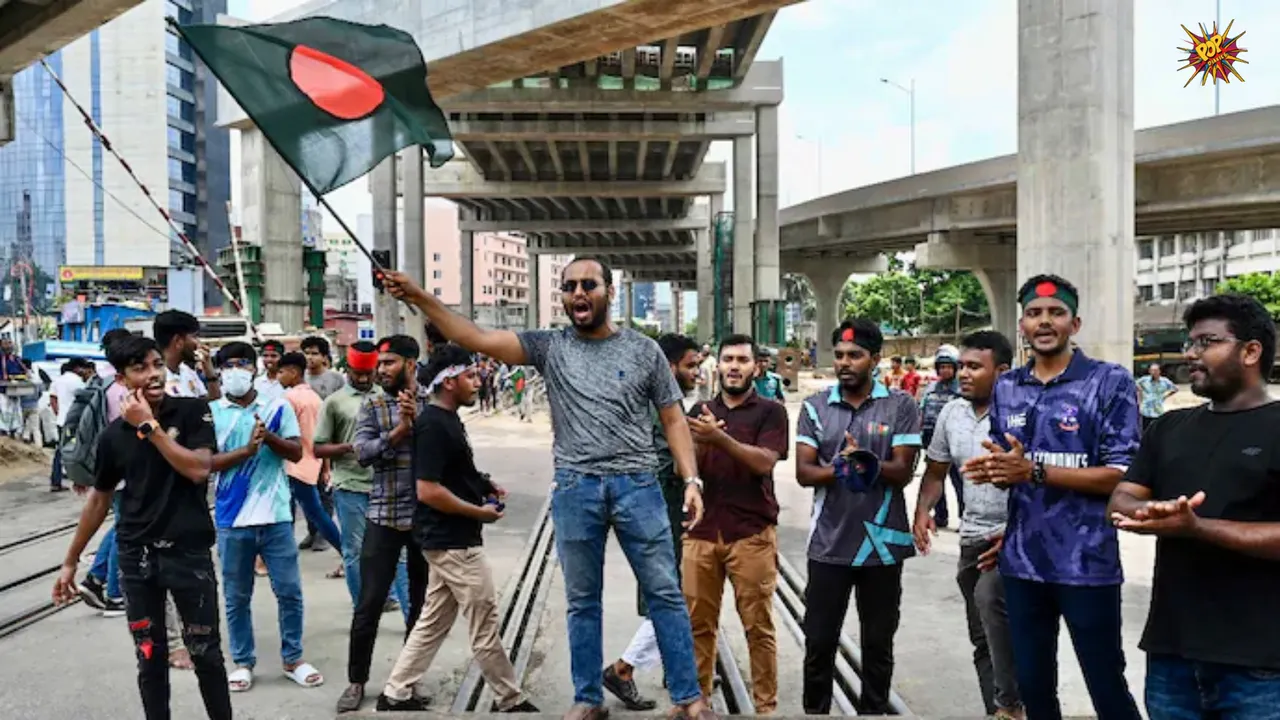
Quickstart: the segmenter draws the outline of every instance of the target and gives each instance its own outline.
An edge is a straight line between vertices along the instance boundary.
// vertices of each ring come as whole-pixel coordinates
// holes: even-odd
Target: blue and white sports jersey
[[[216,488],[215,523],[219,529],[291,522],[290,489],[283,459],[263,443],[254,457],[228,470],[218,473]],[[289,403],[282,398],[268,400],[258,396],[246,406],[241,406],[225,398],[210,402],[219,453],[234,451],[248,444],[255,425],[255,418],[261,418],[268,431],[285,439],[297,439],[301,435],[297,418]]]

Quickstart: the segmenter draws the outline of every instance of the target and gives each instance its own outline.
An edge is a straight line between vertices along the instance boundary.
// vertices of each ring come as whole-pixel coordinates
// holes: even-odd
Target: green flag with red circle
[[[322,195],[363,176],[386,157],[412,144],[425,147],[431,167],[438,167],[453,157],[453,143],[445,117],[428,90],[426,65],[418,46],[410,34],[385,25],[367,25],[325,17],[311,17],[283,23],[236,26],[202,24],[174,26],[272,145],[311,190]]]

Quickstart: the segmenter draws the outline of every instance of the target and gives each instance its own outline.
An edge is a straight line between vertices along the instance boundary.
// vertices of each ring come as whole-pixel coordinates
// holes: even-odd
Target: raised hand
[[[121,403],[121,415],[127,423],[135,428],[148,421],[154,421],[154,415],[150,405],[144,397],[141,390],[134,390],[133,392],[126,394]]]
[[[427,293],[406,274],[402,272],[391,270],[386,270],[381,272],[383,288],[394,297],[404,302],[413,304],[426,299]]]
[[[1205,492],[1199,491],[1189,498],[1184,495],[1175,500],[1165,501],[1151,501],[1138,508],[1129,516],[1113,511],[1111,518],[1115,528],[1139,534],[1162,536],[1182,536],[1189,535],[1194,531],[1199,520],[1195,510],[1202,505],[1205,499]]]

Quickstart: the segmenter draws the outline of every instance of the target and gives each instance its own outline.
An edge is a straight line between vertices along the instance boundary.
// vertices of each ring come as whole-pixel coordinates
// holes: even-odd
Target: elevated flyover
[[[0,0],[0,146],[12,140],[16,137],[14,100],[11,78],[22,69],[66,45],[140,3],[143,0]]]
[[[697,230],[688,226],[695,197],[722,195],[727,183],[723,167],[703,167],[708,146],[714,139],[746,140],[746,220],[750,238],[751,136],[762,123],[773,132],[772,182],[766,182],[772,218],[776,218],[776,108],[782,98],[781,63],[752,63],[777,9],[798,0],[491,0],[460,5],[425,3],[413,11],[392,0],[324,0],[272,20],[319,15],[400,26],[416,36],[426,58],[433,95],[450,116],[461,155],[449,168],[423,171],[420,149],[410,149],[370,174],[374,198],[374,248],[393,252],[392,262],[422,277],[423,216],[412,203],[406,204],[404,258],[396,258],[396,196],[445,196],[458,202],[463,230],[463,311],[471,311],[472,283],[470,266],[474,226],[528,233],[533,252],[598,252],[638,278],[693,281]],[[219,122],[246,132],[244,170],[246,236],[267,243],[297,234],[294,220],[281,203],[292,204],[297,184],[273,157],[238,107],[224,93]],[[400,322],[382,304],[378,332],[389,331]],[[764,223],[773,233],[772,276],[777,276],[776,221]],[[537,287],[537,263],[530,263],[530,287]],[[278,263],[301,264],[282,255]]]
[[[919,266],[973,270],[986,287],[997,325],[1012,333],[1012,295],[1016,286],[1018,211],[1018,157],[1007,155],[837,193],[784,209],[779,213],[783,269],[809,274],[817,292],[837,295],[849,273],[865,269],[878,254],[915,249]],[[1280,227],[1280,105],[1135,131],[1133,207],[1135,234],[1144,235]],[[1061,247],[1071,246],[1073,228],[1059,227]],[[834,299],[820,299],[818,304],[834,307]]]

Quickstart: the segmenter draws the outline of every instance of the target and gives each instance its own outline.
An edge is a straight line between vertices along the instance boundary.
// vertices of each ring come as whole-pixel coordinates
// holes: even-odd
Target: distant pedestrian
[[[1209,403],[1170,412],[1151,422],[1133,464],[1110,498],[1111,520],[1122,530],[1156,537],[1155,566],[1146,626],[1139,646],[1147,653],[1145,704],[1150,720],[1227,719],[1276,720],[1280,715],[1280,626],[1275,617],[1280,601],[1280,488],[1277,482],[1276,455],[1280,440],[1280,404],[1271,399],[1267,386],[1276,351],[1276,329],[1267,309],[1251,296],[1221,294],[1196,301],[1183,315],[1189,336],[1186,353],[1191,370],[1191,390]]]
[[[782,376],[772,370],[773,356],[768,348],[762,346],[755,349],[753,386],[758,397],[783,403],[786,403],[785,384]],[[717,364],[716,377],[720,377],[722,371],[718,366],[724,362],[720,359]],[[725,346],[722,341],[721,348],[721,356]]]
[[[945,345],[938,349],[934,362],[937,380],[928,385],[920,398],[922,435],[923,447],[929,448],[942,409],[950,402],[961,395],[960,385],[956,375],[959,360],[959,356],[953,346]],[[957,516],[963,517],[965,506],[964,495],[959,463],[951,463],[948,474],[955,491],[959,508]],[[933,519],[938,529],[947,528],[950,516],[945,490],[939,497],[935,506]]]
[[[1138,379],[1136,383],[1139,395],[1139,409],[1143,432],[1159,417],[1165,413],[1164,402],[1178,392],[1177,386],[1167,378],[1163,376],[1161,366],[1153,362],[1148,366],[1146,375]]]
[[[322,404],[321,398],[303,379],[307,366],[307,361],[303,353],[294,352],[283,355],[279,362],[278,378],[285,391],[283,396],[293,409],[299,426],[302,457],[296,462],[286,461],[285,468],[293,500],[301,509],[306,520],[316,528],[316,532],[336,551],[340,552],[341,542],[337,526],[330,515],[322,505],[317,485],[321,479],[322,460],[316,456],[314,449],[314,438]]]

